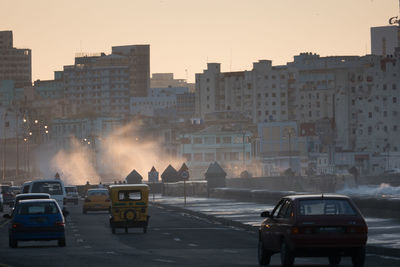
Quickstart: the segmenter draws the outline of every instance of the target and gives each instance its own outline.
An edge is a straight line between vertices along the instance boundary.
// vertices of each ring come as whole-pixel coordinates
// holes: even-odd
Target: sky
[[[346,55],[364,55],[370,53],[370,27],[388,25],[389,18],[399,15],[399,0],[394,0],[67,0],[0,0],[0,30],[13,30],[14,48],[30,48],[32,52],[32,71],[33,81],[38,79],[45,80],[53,79],[54,72],[74,63],[75,54],[80,52],[95,53],[100,52],[111,53],[111,46],[138,44],[150,44],[150,73],[171,72],[178,78],[194,82],[195,73],[200,73],[207,68],[207,62],[220,62],[222,71],[234,71],[251,70],[253,62],[264,59],[272,60],[274,65],[281,65],[293,61],[293,56],[303,52],[312,52],[323,56]]]

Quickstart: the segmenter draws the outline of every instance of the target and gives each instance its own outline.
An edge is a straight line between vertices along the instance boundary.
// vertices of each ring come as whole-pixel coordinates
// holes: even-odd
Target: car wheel
[[[365,247],[361,247],[356,249],[355,250],[352,256],[352,263],[354,267],[363,267],[365,262],[365,253],[366,255]]]
[[[147,231],[147,226],[144,226],[143,229],[143,233],[146,233]]]
[[[83,214],[87,214],[87,212],[84,208],[83,213]]]
[[[281,244],[281,248],[280,252],[281,256],[281,263],[283,267],[292,267],[294,262],[294,255],[293,253],[288,246],[287,242],[284,239]]]
[[[340,264],[341,260],[341,256],[337,255],[333,255],[335,256],[330,256],[328,257],[329,261],[329,264],[332,266],[338,266]]]
[[[9,237],[9,246],[12,248],[17,248],[18,246],[18,241],[11,237]]]
[[[66,245],[66,239],[64,238],[62,238],[58,240],[58,246],[61,247],[65,247]]]
[[[111,227],[112,234],[115,234],[116,232],[116,230],[114,226]]]
[[[125,233],[128,233],[128,227],[125,227]]]
[[[270,264],[271,254],[265,248],[263,243],[261,239],[259,239],[258,244],[258,259],[259,265],[267,266]]]

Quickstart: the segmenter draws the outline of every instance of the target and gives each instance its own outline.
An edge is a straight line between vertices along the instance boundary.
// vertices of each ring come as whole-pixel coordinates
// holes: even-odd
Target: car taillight
[[[22,227],[24,226],[20,223],[13,223],[12,226],[13,229],[17,229]]]
[[[297,227],[292,227],[291,232],[293,234],[298,234],[299,232],[299,228]]]
[[[55,225],[60,226],[65,226],[65,223],[62,221],[57,221],[55,224]]]
[[[105,199],[105,202],[110,202],[110,199]]]
[[[91,200],[86,198],[85,201],[86,202],[91,202]]]

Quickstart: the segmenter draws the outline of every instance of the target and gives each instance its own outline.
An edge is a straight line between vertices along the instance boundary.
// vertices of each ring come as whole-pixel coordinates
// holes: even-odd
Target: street
[[[81,205],[75,206],[69,203],[68,208],[70,212],[66,225],[67,244],[65,248],[57,247],[57,241],[41,242],[20,242],[17,249],[8,248],[7,224],[1,224],[0,229],[0,266],[257,266],[257,238],[254,233],[239,229],[224,226],[220,224],[186,214],[170,210],[168,208],[150,207],[150,222],[147,234],[143,234],[142,229],[130,229],[127,235],[123,229],[118,229],[116,235],[112,235],[111,231],[108,225],[108,212],[94,212],[83,215]],[[374,255],[367,255],[366,266],[374,266],[385,265],[385,267],[400,266],[399,258],[391,258]],[[328,260],[324,258],[296,258],[294,266],[328,266]],[[271,266],[280,266],[279,253],[272,257]],[[352,266],[349,258],[344,258],[340,266]]]

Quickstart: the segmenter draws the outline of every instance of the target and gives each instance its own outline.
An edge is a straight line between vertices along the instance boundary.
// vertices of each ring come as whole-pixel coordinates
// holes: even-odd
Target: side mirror
[[[270,212],[269,211],[266,211],[262,212],[260,216],[266,218],[266,217],[270,217]]]
[[[11,219],[11,216],[9,214],[5,214],[4,213],[3,218],[7,219]]]

